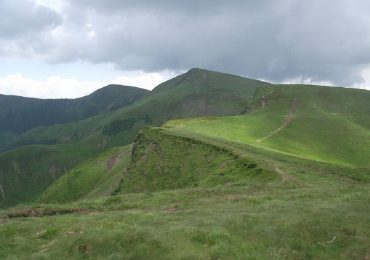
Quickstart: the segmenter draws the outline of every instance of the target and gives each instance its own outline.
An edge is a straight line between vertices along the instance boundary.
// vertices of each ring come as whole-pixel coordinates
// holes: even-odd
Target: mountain
[[[160,85],[142,98],[129,106],[79,121],[47,127],[42,127],[31,130],[21,136],[8,147],[20,148],[0,155],[0,163],[2,171],[0,173],[0,181],[6,194],[14,192],[12,186],[27,187],[32,183],[32,170],[39,165],[38,175],[50,176],[49,168],[56,164],[61,169],[70,170],[79,163],[89,158],[89,156],[96,155],[106,149],[132,143],[140,129],[146,125],[155,125],[159,126],[170,119],[188,117],[218,115],[231,115],[247,113],[251,110],[254,94],[258,88],[264,88],[271,84],[259,81],[222,73],[198,69],[192,69],[187,72]],[[26,144],[50,144],[45,148],[53,159],[44,161],[40,157],[33,161],[29,160],[23,162],[19,154],[23,154],[30,150]],[[17,193],[16,200],[10,199],[8,195],[0,205],[11,205],[30,197],[34,198],[40,194],[40,190],[44,189],[52,183],[51,178],[44,177],[48,182],[40,182],[40,187],[36,188],[32,186],[28,189],[31,193]],[[72,149],[80,152],[73,160],[66,163],[62,158]],[[20,166],[15,171],[13,162]],[[60,176],[65,171],[61,171]]]
[[[123,259],[362,259],[368,259],[370,230],[369,214],[370,154],[370,92],[365,90],[318,86],[272,84],[205,70],[194,69],[162,84],[142,98],[129,106],[74,122],[34,129],[22,134],[22,138],[41,143],[54,138],[58,144],[46,145],[26,145],[0,154],[0,191],[1,207],[0,212],[0,258],[14,258]]]
[[[356,89],[301,85],[276,85],[258,94],[260,97],[255,100],[256,110],[250,114],[228,117],[221,117],[186,119],[181,119],[168,122],[165,126],[176,128],[194,133],[246,144],[307,159],[353,167],[365,167],[370,168],[370,91]]]
[[[276,174],[281,175],[281,171],[274,166],[277,163],[266,163],[267,158],[283,157],[290,161],[299,160],[299,165],[318,163],[320,168],[328,168],[337,174],[360,180],[368,181],[370,170],[369,158],[370,154],[370,112],[370,92],[365,90],[303,85],[271,85],[256,89],[250,104],[252,111],[247,114],[231,116],[210,116],[170,120],[160,128],[144,128],[135,139],[130,163],[127,168],[122,169],[123,174],[119,192],[136,192],[153,191],[191,187],[204,187],[230,183],[253,183],[256,179],[260,182],[276,178]],[[50,187],[46,193],[49,198],[68,197],[67,178],[71,183],[73,174],[79,170],[74,170]],[[84,189],[92,190],[88,183],[84,183]],[[49,203],[61,201],[49,199]],[[260,153],[265,154],[261,162]],[[75,199],[87,198],[81,196]],[[85,170],[86,174],[91,171]]]
[[[159,126],[166,122],[165,126],[172,131],[196,134],[250,145],[266,150],[288,154],[301,158],[352,167],[369,167],[367,158],[369,154],[369,92],[364,90],[300,85],[276,85],[232,75],[199,69],[192,69],[187,72],[158,86],[139,100],[126,107],[79,121],[31,130],[24,134],[18,141],[19,145],[30,143],[44,144],[53,139],[57,145],[41,145],[50,155],[52,159],[44,161],[35,156],[33,160],[23,160],[21,155],[29,153],[31,149],[26,146],[0,155],[1,168],[0,181],[6,194],[11,193],[14,186],[24,187],[29,193],[17,192],[16,200],[4,199],[1,205],[11,205],[30,197],[37,198],[54,180],[49,178],[51,168],[64,169],[58,173],[58,177],[75,167],[80,163],[98,154],[111,147],[123,146],[133,142],[141,128],[147,125]],[[33,170],[38,168],[38,172],[46,181],[27,188],[32,182]],[[73,160],[64,161],[65,154],[72,150],[77,151]]]
[[[44,99],[28,98],[16,96],[12,96],[0,95],[0,148],[10,141],[15,139],[15,136],[37,127],[54,125],[77,121],[96,115],[116,110],[120,108],[131,104],[143,97],[148,91],[143,89],[132,87],[117,85],[110,85],[98,90],[87,96],[75,99]],[[50,139],[43,142],[46,143],[53,143],[54,139]],[[9,141],[9,136],[13,137]]]
[[[257,88],[269,86],[269,83],[259,81],[228,74],[199,69],[192,69],[187,72],[175,78],[161,84],[144,97],[130,106],[119,109],[103,116],[97,116],[76,122],[49,127],[43,127],[31,130],[19,137],[10,147],[18,147],[28,143],[39,144],[43,144],[48,143],[52,140],[57,143],[69,143],[81,140],[87,136],[99,134],[107,140],[107,146],[113,146],[129,144],[133,141],[139,129],[145,125],[161,125],[169,119],[213,115],[217,116],[242,114],[250,111],[254,93]]]
[[[370,155],[370,120],[368,111],[370,111],[370,92],[365,90],[303,85],[270,85],[262,84],[257,88],[252,89],[248,103],[250,113],[231,116],[208,116],[170,120],[159,130],[146,129],[136,137],[130,165],[125,172],[120,190],[128,192],[179,188],[210,183],[236,181],[240,176],[234,174],[234,179],[215,174],[227,166],[228,172],[233,168],[237,171],[243,169],[240,165],[255,165],[250,171],[253,177],[255,171],[277,172],[274,168],[264,163],[257,163],[254,157],[238,162],[232,154],[228,160],[224,150],[225,143],[229,143],[252,146],[264,153],[273,153],[274,158],[278,154],[305,160],[326,163],[338,168],[345,167],[344,174],[367,180],[366,174],[370,167],[368,159]],[[71,173],[62,178],[48,189],[48,197],[66,196],[63,191],[68,191],[66,178],[75,179]],[[158,87],[155,91],[168,91],[176,88],[184,75]],[[192,139],[204,138],[212,141],[212,145],[200,144]],[[212,165],[207,165],[207,158],[212,158]],[[250,181],[249,175],[245,169],[244,177]],[[186,137],[181,139],[172,135]],[[351,170],[363,167],[363,170]],[[90,189],[94,187],[87,188],[85,183],[84,189]],[[159,134],[165,131],[167,135]]]
[[[203,135],[179,128],[167,127],[147,127],[141,130],[134,143],[130,157],[131,147],[114,148],[82,163],[55,182],[41,197],[41,202],[34,203],[27,207],[21,206],[5,211],[11,218],[3,218],[5,222],[0,229],[16,241],[16,255],[21,257],[28,253],[38,257],[68,256],[74,258],[106,258],[121,257],[171,259],[194,258],[198,256],[222,258],[230,256],[237,259],[267,259],[279,256],[283,250],[285,258],[359,259],[366,258],[369,239],[368,204],[370,176],[369,170],[305,159],[288,154],[234,141],[230,138],[220,138]],[[25,245],[14,230],[18,230],[22,223],[22,235],[30,236],[35,233],[35,228],[41,229],[35,240],[31,240],[33,247]],[[6,256],[15,245],[8,243],[9,250],[0,250]],[[25,220],[24,216],[39,216]],[[7,246],[5,238],[1,242]]]

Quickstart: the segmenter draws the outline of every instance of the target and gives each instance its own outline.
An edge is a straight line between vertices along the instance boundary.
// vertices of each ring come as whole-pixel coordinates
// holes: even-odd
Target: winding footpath
[[[261,142],[273,136],[282,130],[289,125],[291,121],[295,118],[296,104],[297,103],[296,99],[294,99],[291,104],[290,110],[288,114],[289,115],[286,115],[283,123],[280,127],[276,129],[266,136],[256,140],[257,142]],[[264,109],[264,106],[263,107]]]

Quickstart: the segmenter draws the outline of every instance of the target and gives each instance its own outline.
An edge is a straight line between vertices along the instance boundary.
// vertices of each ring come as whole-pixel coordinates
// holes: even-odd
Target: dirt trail
[[[261,111],[265,109],[267,105],[268,99],[269,96],[271,95],[276,91],[272,90],[270,92],[263,96],[262,97],[260,102],[261,106],[261,108],[259,110]]]
[[[290,110],[288,114],[289,115],[286,115],[283,123],[280,127],[271,132],[270,134],[266,136],[256,140],[257,142],[261,142],[271,137],[276,134],[289,125],[291,121],[295,118],[296,104],[296,99],[294,99],[291,104]]]
[[[16,218],[35,217],[54,216],[58,215],[75,214],[86,214],[92,212],[88,209],[80,208],[40,208],[24,207],[26,208],[17,209],[13,210],[9,213],[7,215],[8,218]]]
[[[200,70],[199,70],[201,73],[203,81],[204,83],[207,79],[207,75],[204,71]]]
[[[111,171],[113,167],[116,163],[119,156],[120,155],[112,155],[107,162],[106,167],[106,171]]]
[[[267,100],[265,96],[263,96],[261,100],[261,110],[264,110],[265,109]]]

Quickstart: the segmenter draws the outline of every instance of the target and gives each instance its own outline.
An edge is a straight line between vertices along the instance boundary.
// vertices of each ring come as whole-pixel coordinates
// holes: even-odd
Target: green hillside
[[[170,119],[214,115],[214,116],[235,115],[246,113],[251,111],[252,107],[252,102],[256,89],[271,85],[267,83],[233,75],[199,69],[192,69],[187,72],[175,78],[161,84],[143,98],[129,106],[110,113],[103,116],[92,117],[88,119],[72,123],[47,127],[38,128],[30,131],[21,136],[18,142],[22,143],[26,143],[30,142],[43,144],[52,140],[57,143],[68,143],[80,140],[91,134],[96,135],[102,135],[108,138],[108,146],[126,145],[132,142],[140,129],[146,125],[155,125],[159,126]]]
[[[369,91],[352,89],[298,85],[274,85],[227,74],[197,69],[192,70],[160,85],[150,93],[130,106],[102,115],[95,116],[81,121],[30,130],[18,140],[18,144],[36,143],[47,144],[50,139],[67,146],[48,145],[44,148],[52,151],[57,158],[64,158],[64,147],[72,147],[77,151],[88,151],[73,157],[73,163],[62,163],[60,167],[66,171],[92,156],[110,147],[115,147],[129,144],[134,140],[139,130],[146,125],[160,125],[168,119],[175,118],[184,118],[168,122],[166,126],[172,131],[201,135],[246,144],[303,158],[346,166],[369,168],[369,97]],[[33,162],[32,171],[28,164],[20,164],[17,171],[25,177],[21,179],[13,177],[12,161],[18,161],[17,157],[20,152],[25,154],[32,149],[27,147],[8,154],[0,154],[2,186],[6,190],[12,190],[13,185],[23,187],[23,184],[17,185],[18,180],[22,183],[30,183],[27,178],[32,178],[33,171],[50,181],[40,182],[40,187],[30,186],[29,193],[23,195],[21,190],[6,203],[3,199],[2,205],[13,205],[23,200],[37,197],[54,179],[50,178],[49,169],[53,163],[44,164],[40,161]],[[204,116],[200,118],[183,119],[194,116]],[[12,182],[3,180],[12,178]],[[58,176],[65,174],[63,170]]]
[[[140,129],[147,125],[160,125],[169,119],[176,118],[210,115],[234,115],[248,112],[252,109],[254,92],[259,88],[264,88],[270,84],[227,74],[198,69],[193,69],[179,76],[160,85],[150,93],[131,105],[117,110],[76,122],[33,129],[22,135],[10,147],[16,147],[34,143],[46,145],[57,158],[64,158],[64,147],[72,147],[77,151],[89,151],[73,157],[73,163],[61,163],[65,172],[85,160],[110,147],[115,147],[130,144],[135,138]],[[0,161],[5,163],[0,165],[2,178],[12,179],[13,171],[9,164],[21,151],[26,154],[30,150],[26,146],[6,155],[0,153]],[[48,186],[40,183],[40,187],[30,189],[27,195],[20,192],[18,196],[13,199],[6,198],[7,202],[3,201],[1,205],[12,205],[36,197]],[[16,179],[11,182],[3,182],[4,189],[9,190],[14,186],[29,185],[28,178],[32,178],[30,167],[26,164],[19,167],[19,172],[24,176],[18,185]],[[52,163],[46,164],[37,160],[33,165],[33,170],[38,172],[39,176],[48,176]],[[48,180],[47,184],[52,184]]]
[[[122,183],[120,187],[120,192],[142,192],[155,191],[167,189],[176,189],[190,187],[209,187],[234,183],[240,185],[257,181],[261,182],[273,179],[276,175],[258,166],[255,161],[244,157],[242,158],[221,146],[212,145],[195,139],[165,134],[159,129],[144,128],[140,133],[135,141],[130,165],[124,173]]]
[[[34,145],[22,147],[11,151],[5,152],[0,154],[0,184],[5,194],[2,198],[0,203],[0,207],[11,206],[19,203],[32,201],[38,198],[41,193],[51,185],[54,181],[81,162],[93,157],[105,150],[106,140],[92,136],[82,141],[70,144],[56,145]]]
[[[62,203],[119,193],[140,192],[146,192],[193,187],[207,187],[222,186],[226,184],[241,185],[248,183],[264,183],[275,179],[277,174],[263,164],[259,164],[255,159],[244,156],[225,147],[220,144],[205,142],[196,138],[174,135],[160,128],[144,128],[137,137],[133,145],[120,148],[113,148],[83,162],[55,181],[41,196],[40,202],[47,203]]]
[[[131,159],[131,146],[127,146],[122,148],[113,148],[106,151],[83,162],[64,175],[51,185],[43,194],[40,199],[41,202],[48,203],[63,203],[82,199],[98,197],[110,195],[117,189],[121,182],[124,169],[126,168]]]
[[[328,87],[297,85],[277,85],[263,91],[255,101],[256,110],[252,113],[246,115],[226,117],[207,117],[191,119],[181,119],[168,122],[166,126],[174,129],[218,138],[252,145],[273,151],[277,151],[300,157],[318,161],[327,162],[354,167],[363,167],[370,168],[370,92],[365,90]]]
[[[17,135],[37,127],[54,125],[77,121],[99,114],[113,111],[131,104],[143,97],[149,91],[133,87],[117,85],[109,85],[85,97],[74,99],[41,99],[12,96],[0,95],[0,150],[15,140],[7,140],[1,136]],[[29,140],[24,142],[20,142],[12,147],[35,143]],[[54,143],[57,141],[53,138],[47,139],[41,143]]]
[[[55,190],[70,200],[68,189],[74,194],[81,189],[86,191],[76,197],[78,201],[66,204],[42,204],[36,203],[0,211],[0,257],[39,258],[100,259],[104,258],[165,259],[280,259],[367,259],[370,233],[369,218],[369,173],[352,168],[302,159],[282,153],[226,140],[203,136],[173,128],[145,128],[138,136],[133,147],[133,155],[126,171],[125,163],[118,167],[124,172],[120,188],[117,195],[89,199],[85,197],[98,182],[107,188],[106,181],[96,181],[95,177],[101,178],[101,172],[110,156],[127,148],[116,148],[81,164],[61,179]],[[96,171],[87,166],[97,167]]]
[[[370,222],[369,218],[370,148],[369,91],[352,89],[301,85],[275,85],[214,72],[194,69],[161,85],[141,99],[126,107],[75,122],[33,129],[22,135],[21,141],[33,140],[45,145],[26,146],[0,154],[0,183],[1,207],[19,206],[0,210],[0,258],[76,258],[197,259],[366,259],[369,253]],[[54,140],[60,144],[47,145],[47,140]],[[173,119],[156,128],[168,119]]]
[[[93,155],[88,148],[78,148],[74,145],[52,146],[30,146],[5,153],[0,156],[0,164],[1,166],[0,177],[1,199],[0,206],[8,206],[23,202],[35,200],[47,187],[64,174],[66,170],[76,165],[79,161],[87,158]]]

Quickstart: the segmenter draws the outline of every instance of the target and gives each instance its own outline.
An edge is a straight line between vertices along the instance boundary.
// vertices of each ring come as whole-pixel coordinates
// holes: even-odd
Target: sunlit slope
[[[200,257],[206,259],[272,259],[284,257],[288,259],[366,259],[369,240],[369,179],[364,170],[307,160],[243,144],[198,135],[175,128],[161,128],[145,127],[139,134],[133,146],[132,159],[128,167],[120,162],[113,166],[113,171],[122,167],[123,179],[115,195],[75,201],[65,204],[41,204],[37,202],[28,205],[0,211],[0,258],[16,257],[23,259],[29,256],[48,259],[52,258],[103,259],[109,258],[160,259],[196,259]],[[90,181],[96,177],[109,179],[109,173],[103,171],[111,157],[124,150],[119,148],[110,150],[81,164],[61,179],[66,180],[53,192],[60,192],[64,198],[80,189],[91,187],[83,194],[90,194],[92,185],[102,191],[99,186],[112,187],[104,181]]]
[[[239,116],[184,119],[170,121],[165,126],[172,127],[177,131],[190,131],[194,133],[216,137],[242,143],[246,143],[272,150],[278,151],[309,159],[358,167],[370,167],[370,92],[365,90],[301,85],[281,85],[272,87],[260,94],[254,103],[260,108],[253,113]]]
[[[63,203],[85,198],[92,198],[110,195],[117,189],[120,184],[123,174],[123,173],[131,158],[131,146],[113,148],[106,151],[81,163],[60,178],[49,187],[43,194],[40,199],[41,202],[49,203],[54,202]]]

